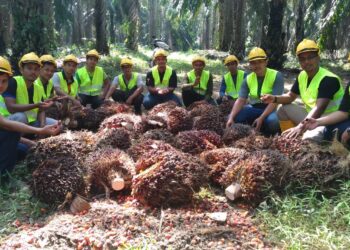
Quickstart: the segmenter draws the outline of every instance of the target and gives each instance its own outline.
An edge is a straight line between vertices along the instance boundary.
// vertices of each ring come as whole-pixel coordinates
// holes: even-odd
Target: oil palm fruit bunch
[[[152,139],[153,140],[158,140],[162,141],[171,145],[174,145],[175,143],[175,137],[171,132],[166,129],[154,129],[146,132],[140,137],[140,140]]]
[[[222,102],[219,106],[219,110],[222,118],[224,118],[226,120],[227,117],[230,113],[233,107],[235,101],[230,99],[228,100],[226,100],[222,101]]]
[[[133,109],[131,106],[121,103],[113,102],[115,101],[106,100],[101,106],[96,109],[96,111],[97,111],[104,114],[105,118],[106,118],[115,114],[124,113],[133,113]]]
[[[216,185],[220,185],[220,180],[227,167],[234,162],[244,159],[248,157],[248,153],[245,149],[231,148],[220,148],[211,150],[207,151],[204,151],[200,156],[201,161],[208,165],[210,167],[209,176],[211,181]]]
[[[117,114],[105,119],[101,124],[100,129],[101,130],[108,128],[108,129],[115,128],[123,128],[130,132],[131,137],[136,137],[138,134],[143,132],[142,127],[141,121],[141,117],[133,114],[122,113],[118,114]]]
[[[62,157],[66,157],[75,161],[83,161],[86,156],[93,150],[94,150],[95,140],[93,133],[85,131],[68,131],[57,136],[45,138],[40,140],[33,148],[31,148],[27,156],[27,164],[30,169],[33,169],[37,167],[46,160],[51,159],[57,159]]]
[[[134,161],[136,161],[143,156],[147,154],[151,151],[155,151],[161,153],[161,152],[172,151],[177,150],[169,144],[162,141],[155,140],[149,139],[140,139],[138,142],[131,146],[128,150],[128,154],[132,157]]]
[[[135,165],[132,159],[128,155],[128,154],[118,149],[108,148],[103,148],[98,150],[91,153],[86,159],[84,165],[87,169],[89,173],[88,182],[92,192],[99,192],[104,191],[107,197],[109,197],[111,190],[117,191],[130,189],[131,185],[131,180],[135,173]]]
[[[53,205],[59,205],[71,199],[76,195],[86,196],[87,192],[87,186],[84,177],[85,173],[80,162],[73,158],[66,156],[62,156],[58,158],[47,159],[40,163],[33,173],[30,183],[30,188],[33,194],[43,202]]]
[[[155,207],[175,207],[190,203],[192,201],[194,193],[199,191],[200,187],[207,184],[208,178],[208,167],[204,164],[200,163],[197,159],[187,154],[175,150],[171,151],[158,153],[155,150],[153,158],[140,159],[136,164],[136,169],[143,169],[133,178],[132,191],[133,196],[143,204]],[[142,167],[137,165],[142,163]]]
[[[183,152],[193,154],[198,154],[202,152],[207,150],[211,150],[222,146],[222,141],[220,136],[214,132],[213,131],[205,130],[192,130],[188,131],[184,131],[179,133],[176,137],[176,142],[175,144],[176,148],[177,148]]]
[[[236,193],[225,192],[229,199],[231,195],[235,198],[241,196],[246,200],[253,204],[257,204],[262,201],[264,197],[268,194],[270,190],[274,190],[278,191],[285,187],[288,174],[291,162],[288,158],[276,150],[260,150],[252,153],[247,157],[241,160],[233,162],[227,168],[223,174],[220,181],[221,185],[228,187],[234,184],[240,188],[234,190]],[[236,194],[240,192],[240,195]]]
[[[123,150],[128,149],[131,145],[131,139],[130,132],[123,128],[104,128],[106,129],[102,129],[97,133],[96,134],[96,148],[102,148],[109,147],[123,149]]]
[[[251,126],[242,124],[235,123],[230,127],[225,129],[224,132],[223,137],[222,139],[226,146],[232,146],[236,143],[235,142],[241,139],[249,136],[255,134],[253,129]]]
[[[260,135],[256,135],[254,132],[253,134],[238,140],[234,142],[232,146],[235,147],[244,149],[248,151],[254,151],[266,149],[274,149],[275,147],[273,143],[273,139]]]

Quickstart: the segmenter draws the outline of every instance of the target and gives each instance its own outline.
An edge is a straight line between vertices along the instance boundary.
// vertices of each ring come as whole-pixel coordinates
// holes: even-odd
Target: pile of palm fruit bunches
[[[80,115],[80,124],[89,124],[90,130],[68,130],[57,136],[40,140],[27,157],[28,167],[33,171],[30,186],[34,195],[44,202],[58,206],[74,202],[74,198],[102,196],[117,192],[128,192],[142,204],[154,207],[175,207],[191,203],[195,193],[211,184],[222,188],[229,200],[242,199],[252,205],[257,205],[272,192],[282,192],[288,187],[302,187],[306,185],[320,187],[328,187],[347,174],[348,164],[346,157],[333,152],[330,146],[321,146],[308,141],[302,141],[298,139],[288,140],[281,136],[265,137],[259,134],[249,126],[237,123],[225,130],[225,113],[219,107],[202,102],[196,102],[187,108],[179,107],[173,102],[167,102],[156,106],[145,115],[141,116],[136,115],[129,109],[118,104],[103,106],[96,111]]]

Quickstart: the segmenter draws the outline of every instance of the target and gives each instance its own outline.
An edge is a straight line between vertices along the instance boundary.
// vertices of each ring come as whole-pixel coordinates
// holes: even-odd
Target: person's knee
[[[28,124],[28,120],[26,114],[23,112],[19,112],[15,113],[9,116],[8,119],[14,121],[22,123]]]
[[[147,95],[143,100],[143,106],[146,107],[144,108],[148,110],[152,108],[156,105],[156,101],[149,95]]]

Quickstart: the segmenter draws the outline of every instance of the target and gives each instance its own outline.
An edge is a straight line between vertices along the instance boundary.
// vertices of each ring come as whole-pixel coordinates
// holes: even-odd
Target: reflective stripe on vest
[[[104,74],[103,69],[100,67],[96,66],[93,75],[92,80],[85,66],[77,70],[77,73],[80,79],[79,92],[79,93],[92,96],[100,95],[102,91],[104,79],[103,80]]]
[[[23,77],[21,76],[17,76],[13,78],[15,79],[17,83],[16,98],[16,103],[19,104],[28,105],[29,103],[29,99],[27,86]],[[40,85],[35,82],[33,84],[34,89],[33,100],[34,105],[35,104],[41,102],[44,94],[44,90],[43,89]],[[37,120],[38,110],[40,109],[36,108],[28,111],[25,111],[28,121],[28,123],[31,123]]]
[[[244,79],[244,71],[240,70],[237,71],[236,83],[235,85],[231,74],[229,71],[228,73],[224,75],[225,85],[226,85],[226,89],[225,91],[227,95],[233,97],[231,98],[237,99],[239,96],[239,92],[242,85],[242,83]]]
[[[69,95],[69,96],[76,97],[78,92],[78,84],[74,77],[74,81],[71,85],[70,92],[68,90],[68,86],[67,82],[64,78],[62,72],[58,72],[57,74],[60,80],[60,89],[65,93]]]
[[[158,66],[156,66],[151,69],[153,70],[151,70],[154,81],[155,87],[163,88],[167,88],[169,85],[169,81],[172,74],[172,68],[168,66],[166,66],[166,69],[161,83],[160,78],[160,77],[158,69]]]
[[[128,91],[134,88],[137,84],[138,73],[132,73],[131,79],[129,81],[127,85],[124,80],[123,74],[121,74],[118,76],[118,80],[120,87],[121,90],[124,91]]]
[[[47,88],[46,89],[46,93],[45,90],[44,85],[41,80],[40,77],[35,81],[35,82],[41,86],[44,90],[43,99],[46,100],[50,98],[53,90],[53,83],[51,79],[48,82]]]
[[[327,114],[338,110],[344,93],[344,90],[342,86],[341,80],[338,76],[324,68],[320,67],[319,70],[313,78],[308,87],[308,77],[307,72],[303,71],[299,74],[298,79],[300,94],[300,96],[308,113],[316,106],[317,96],[318,98],[318,92],[319,86],[323,78],[327,76],[330,77],[334,77],[338,79],[339,85],[339,89],[333,96],[323,114]]]
[[[10,114],[8,110],[7,111],[7,107],[4,99],[2,95],[0,95],[0,115],[4,117],[8,117]]]
[[[250,73],[247,77],[247,84],[249,88],[249,97],[252,99],[259,100],[260,103],[260,96],[266,94],[272,94],[275,81],[278,71],[271,69],[267,68],[266,71],[265,76],[263,81],[260,95],[258,95],[258,81],[256,73]]]
[[[203,70],[201,74],[200,81],[201,82],[197,85],[193,87],[194,91],[201,95],[205,95],[206,93],[209,80],[210,75],[209,71]],[[196,71],[192,70],[191,71],[187,73],[187,76],[190,84],[192,84],[195,82],[196,78],[195,72]]]

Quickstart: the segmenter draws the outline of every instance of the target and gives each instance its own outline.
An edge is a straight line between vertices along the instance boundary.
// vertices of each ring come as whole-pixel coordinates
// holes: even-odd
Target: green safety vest
[[[128,91],[134,88],[137,84],[138,73],[132,73],[131,79],[129,81],[127,85],[125,82],[123,76],[123,74],[121,74],[118,76],[118,80],[120,87],[121,90],[124,91]]]
[[[96,96],[101,94],[103,86],[104,80],[104,72],[102,68],[96,65],[92,79],[87,70],[85,66],[77,70],[77,74],[80,78],[79,93],[92,96]]]
[[[167,88],[169,85],[169,81],[172,74],[172,68],[168,66],[166,66],[165,74],[164,75],[162,81],[160,81],[160,77],[158,69],[158,66],[156,66],[151,69],[153,70],[151,70],[154,81],[155,87],[163,88]]]
[[[340,88],[339,89],[332,98],[324,112],[325,115],[332,112],[337,111],[340,105],[342,97],[344,93],[344,90],[342,86],[341,80],[338,76],[324,68],[320,67],[319,70],[313,78],[308,87],[308,77],[307,72],[303,71],[298,75],[298,79],[300,94],[300,96],[306,108],[307,112],[310,112],[316,105],[318,94],[318,89],[321,82],[324,77],[328,76],[337,78],[339,83]]]
[[[206,93],[209,80],[210,76],[210,72],[205,70],[203,70],[201,74],[200,81],[201,82],[197,85],[193,87],[194,91],[201,95],[205,95]],[[187,76],[190,84],[192,84],[195,82],[196,78],[195,72],[196,71],[192,70],[191,71],[187,73]]]
[[[50,98],[53,90],[53,84],[52,79],[49,80],[47,85],[46,92],[45,94],[45,90],[44,85],[42,82],[40,78],[40,76],[35,82],[41,86],[44,90],[44,92],[43,99],[46,100]]]
[[[65,93],[72,97],[76,97],[78,92],[78,84],[75,78],[73,78],[74,80],[71,86],[70,93],[68,90],[68,85],[66,80],[64,79],[63,74],[62,72],[58,72],[57,74],[60,80],[60,89]]]
[[[0,95],[0,115],[4,117],[8,117],[10,114],[8,110],[7,111],[7,107],[4,99],[2,95]]]
[[[249,95],[250,99],[260,100],[260,96],[266,94],[272,94],[275,81],[278,71],[268,68],[266,70],[265,76],[263,81],[260,95],[258,95],[258,81],[256,73],[252,72],[247,77],[247,84],[249,88]]]
[[[240,70],[238,70],[237,73],[236,83],[235,85],[231,74],[229,71],[228,73],[224,75],[225,85],[226,83],[226,89],[225,91],[227,95],[232,97],[232,98],[236,99],[239,97],[239,93],[242,83],[244,79],[244,71]]]
[[[29,99],[27,86],[23,77],[21,76],[17,76],[13,78],[15,79],[17,83],[16,98],[16,102],[17,104],[28,105],[29,103]],[[39,103],[42,101],[44,94],[44,89],[38,83],[34,82],[33,85],[34,88],[33,101],[34,104]],[[40,109],[36,108],[25,112],[26,115],[28,120],[28,123],[31,123],[37,120],[38,110]]]

